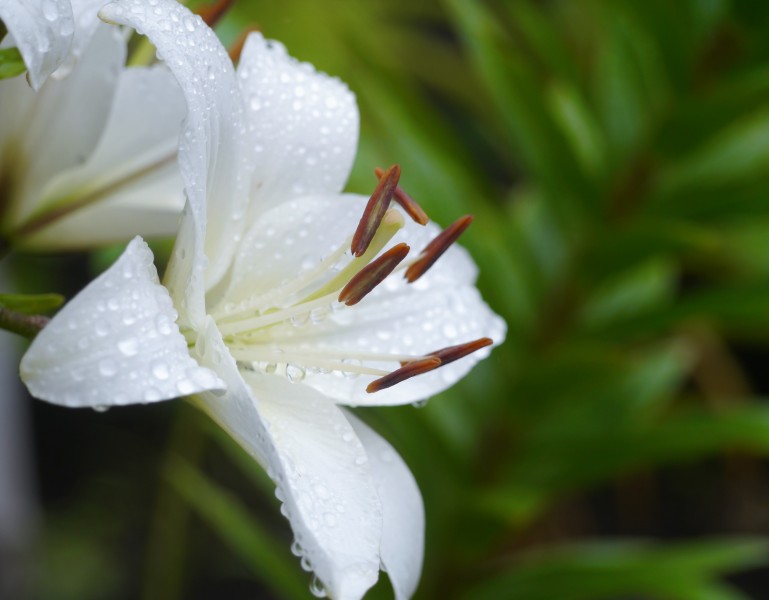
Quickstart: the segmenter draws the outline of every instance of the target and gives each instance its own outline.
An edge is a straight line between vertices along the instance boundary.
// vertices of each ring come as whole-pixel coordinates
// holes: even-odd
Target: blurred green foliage
[[[488,301],[509,323],[508,341],[461,383],[419,410],[409,407],[358,412],[401,451],[423,489],[428,519],[426,562],[418,598],[562,600],[617,598],[732,600],[754,597],[745,583],[726,582],[723,575],[769,564],[769,477],[764,460],[769,451],[769,390],[769,90],[769,5],[721,0],[497,0],[357,0],[239,2],[217,30],[230,44],[251,25],[287,45],[291,53],[346,81],[359,97],[363,139],[349,189],[363,193],[374,187],[373,167],[399,162],[403,169],[402,184],[440,224],[471,212],[477,219],[463,240],[481,267],[479,285]],[[200,578],[232,575],[252,577],[275,597],[303,598],[308,580],[290,554],[288,526],[279,515],[271,486],[257,466],[188,409],[181,408],[164,459],[147,488],[158,497],[146,535],[143,599],[201,597],[191,591]],[[99,598],[118,577],[101,572],[102,592],[84,585],[73,598]],[[200,525],[216,535],[207,555],[201,547]],[[239,565],[204,558],[225,548]],[[369,596],[383,599],[391,593],[385,580]],[[55,539],[63,525],[54,520],[47,535]]]

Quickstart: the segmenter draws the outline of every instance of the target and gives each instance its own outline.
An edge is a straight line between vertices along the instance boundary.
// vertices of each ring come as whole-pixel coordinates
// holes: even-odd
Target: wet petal
[[[108,21],[132,26],[148,36],[178,81],[187,103],[187,113],[179,146],[179,163],[189,205],[169,270],[167,281],[183,324],[202,326],[205,314],[204,293],[207,286],[213,286],[224,274],[229,265],[246,207],[247,170],[243,151],[242,110],[240,95],[231,61],[215,35],[198,17],[173,0],[160,0],[151,8],[142,0],[126,0],[106,5],[99,14]]]
[[[284,504],[282,511],[288,518],[304,557],[335,599],[360,598],[377,579],[379,546],[382,525],[379,501],[369,471],[365,452],[347,420],[338,408],[310,388],[291,384],[280,378],[239,371],[210,317],[196,347],[196,355],[202,364],[216,370],[227,384],[227,392],[222,395],[207,393],[197,396],[197,403],[252,456],[266,469],[278,486],[276,494]]]
[[[288,354],[293,350],[318,352],[357,361],[358,353],[377,353],[418,356],[449,346],[489,336],[498,345],[505,337],[505,324],[484,302],[475,286],[477,268],[465,250],[456,244],[419,280],[410,285],[397,270],[356,306],[340,308],[335,302],[305,319],[273,326],[269,338]],[[269,292],[299,274],[310,270],[320,260],[344,243],[354,230],[367,199],[360,196],[304,197],[288,202],[261,216],[243,240],[236,261],[230,290],[225,295],[225,303],[237,304],[252,296]],[[387,405],[409,403],[424,399],[449,387],[466,374],[490,349],[483,350],[434,371],[410,379],[391,388],[370,394],[364,390],[376,376],[364,375],[348,377],[307,369],[304,382],[340,402],[355,405]],[[405,242],[418,253],[439,231],[436,225],[421,226],[408,220],[388,245]],[[390,372],[400,365],[395,362],[363,362],[364,365]]]
[[[424,551],[425,514],[421,494],[415,480],[408,467],[388,442],[349,412],[345,411],[346,415],[367,453],[372,473],[382,505],[383,517],[383,533],[381,545],[381,559],[394,589],[396,600],[406,600],[414,594],[420,578]]]
[[[304,558],[324,585],[332,599],[359,599],[377,581],[379,568],[379,549],[382,532],[382,512],[364,449],[341,410],[330,401],[306,386],[295,385],[278,376],[251,376],[245,372],[246,379],[253,389],[259,413],[269,425],[268,430],[279,460],[272,474],[278,485],[278,493]]]
[[[22,223],[39,209],[43,187],[56,175],[65,170],[85,163],[99,141],[110,112],[117,84],[117,78],[125,57],[125,43],[114,29],[104,28],[99,30],[92,40],[89,50],[69,76],[61,80],[51,79],[36,93],[30,90],[26,100],[28,107],[24,120],[16,123],[15,132],[9,135],[3,142],[15,144],[15,153],[12,157],[22,178],[16,182],[16,188],[11,201],[11,218],[15,226]]]
[[[256,211],[263,211],[279,203],[302,195],[338,193],[342,190],[351,170],[357,146],[359,129],[359,114],[354,95],[341,80],[316,71],[313,66],[290,57],[282,43],[264,39],[260,33],[251,33],[247,41],[239,63],[238,74],[244,98],[249,126],[248,140],[255,170],[252,186]]]
[[[176,162],[178,137],[185,110],[184,99],[174,77],[163,64],[148,68],[131,68],[122,72],[112,110],[103,135],[92,155],[84,165],[71,169],[54,178],[46,188],[45,204],[78,207],[69,215],[55,220],[47,227],[20,241],[23,247],[70,248],[84,247],[127,238],[138,233],[144,236],[170,236],[175,233],[183,204],[183,186]]]
[[[198,365],[190,356],[185,339],[180,333],[175,321],[176,314],[167,291],[159,284],[151,253],[143,239],[135,238],[119,260],[66,305],[35,339],[21,362],[21,376],[33,396],[57,404],[73,407],[93,407],[152,402],[223,387],[223,383],[213,372]]]
[[[40,88],[49,75],[53,73],[66,58],[71,46],[75,27],[70,0],[3,0],[0,4],[0,18],[5,24],[27,66],[30,83],[34,89]]]

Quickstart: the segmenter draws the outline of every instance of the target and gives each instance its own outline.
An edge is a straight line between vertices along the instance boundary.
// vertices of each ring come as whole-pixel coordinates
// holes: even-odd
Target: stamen
[[[352,240],[351,250],[356,257],[362,256],[366,251],[388,209],[400,176],[400,167],[396,164],[387,169],[383,175],[368,202]]]
[[[462,217],[445,229],[428,244],[420,254],[416,261],[406,270],[405,277],[411,284],[426,273],[438,259],[459,237],[467,228],[474,219],[470,214]]]
[[[421,225],[426,225],[429,221],[429,217],[419,204],[408,195],[400,186],[396,186],[393,198],[415,222]],[[378,166],[375,170],[375,174],[380,181],[385,172]]]
[[[477,351],[483,348],[493,344],[493,340],[489,338],[485,337],[466,343],[447,347],[428,353],[428,356],[438,357],[441,361],[441,366],[451,363]]]
[[[307,300],[341,290],[352,278],[374,259],[374,258],[404,225],[404,217],[400,212],[394,209],[390,209],[386,213],[369,246],[363,255],[354,259],[334,277],[308,297]]]
[[[393,386],[413,377],[433,370],[441,365],[441,358],[433,357],[422,360],[414,361],[408,363],[404,366],[370,383],[365,390],[369,393],[374,393]]]
[[[234,3],[234,0],[220,0],[197,8],[196,12],[209,27],[213,28],[221,19]]]
[[[218,326],[219,330],[223,336],[233,336],[250,333],[256,330],[289,320],[293,316],[310,312],[312,309],[322,307],[324,308],[334,301],[333,295],[328,295],[286,308],[278,309],[273,312],[269,312],[263,315],[238,321],[219,323]]]
[[[361,300],[386,278],[407,255],[410,249],[406,243],[399,243],[369,264],[353,277],[342,290],[337,300],[349,306],[357,304]]]

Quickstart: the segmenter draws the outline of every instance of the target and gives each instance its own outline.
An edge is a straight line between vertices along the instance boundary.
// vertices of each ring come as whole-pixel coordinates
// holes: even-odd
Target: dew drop
[[[109,326],[107,322],[102,321],[98,321],[95,325],[95,331],[98,336],[102,337],[106,336],[109,332]]]
[[[133,356],[137,354],[139,350],[139,344],[137,338],[133,337],[129,337],[120,341],[118,344],[118,349],[123,355],[128,357]]]
[[[300,366],[292,364],[288,364],[286,368],[286,376],[291,383],[297,383],[301,381],[305,378],[306,374],[305,370]]]
[[[309,313],[298,313],[300,314],[293,315],[290,320],[291,324],[295,327],[301,327],[307,324],[309,317]]]
[[[98,368],[101,375],[105,377],[110,377],[114,376],[117,372],[117,366],[115,362],[111,359],[104,359],[100,361]]]
[[[312,595],[318,598],[325,598],[327,595],[325,588],[320,580],[315,576],[313,576],[309,588]]]
[[[170,372],[167,364],[162,362],[157,362],[152,368],[152,372],[153,376],[159,380],[166,380],[170,376]]]
[[[195,392],[195,387],[193,383],[188,379],[181,379],[177,384],[177,389],[181,395],[189,395]]]
[[[43,4],[42,8],[45,19],[52,22],[56,20],[59,16],[57,7],[55,3],[51,0],[46,0]]]
[[[102,413],[106,412],[110,408],[108,405],[102,404],[100,405],[95,405],[93,406],[93,410],[97,412]]]

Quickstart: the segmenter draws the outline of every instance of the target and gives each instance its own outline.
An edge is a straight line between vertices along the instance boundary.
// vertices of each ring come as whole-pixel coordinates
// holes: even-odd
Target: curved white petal
[[[267,210],[276,204],[296,197],[310,194],[339,193],[344,186],[354,161],[359,131],[359,114],[354,95],[341,80],[316,71],[313,66],[290,57],[281,43],[264,39],[260,33],[252,33],[248,38],[239,63],[238,74],[244,98],[249,127],[248,141],[255,172],[252,180],[253,208],[257,211]]]
[[[154,402],[211,389],[221,389],[224,384],[212,371],[198,365],[188,352],[186,342],[175,323],[176,314],[167,291],[159,284],[151,253],[143,239],[135,238],[119,260],[66,305],[38,335],[21,361],[21,376],[33,396],[57,404],[73,407],[92,407]]]
[[[75,23],[75,30],[72,43],[70,50],[70,57],[55,75],[57,77],[66,75],[67,71],[81,58],[88,47],[92,37],[97,29],[104,26],[98,17],[98,10],[107,3],[108,0],[71,0],[71,4]]]
[[[34,89],[38,89],[66,58],[71,46],[75,27],[70,0],[0,0],[0,16],[23,58],[28,69],[29,81]]]
[[[123,0],[105,6],[99,13],[107,21],[129,25],[148,36],[178,81],[187,103],[187,112],[179,145],[179,164],[190,210],[185,210],[186,225],[182,225],[183,235],[179,236],[167,279],[175,304],[180,310],[181,323],[202,327],[205,314],[204,303],[204,288],[215,284],[227,271],[246,207],[245,188],[248,176],[243,149],[242,114],[241,98],[231,61],[215,35],[200,18],[173,0],[160,0],[152,7],[142,0]]]
[[[334,302],[321,318],[285,322],[272,327],[267,342],[280,347],[286,354],[313,352],[360,362],[369,367],[390,371],[398,367],[397,362],[373,362],[360,358],[362,352],[418,356],[446,347],[490,336],[498,345],[505,337],[505,324],[483,301],[474,285],[477,269],[466,251],[455,244],[417,283],[408,284],[397,271],[356,306],[346,307]],[[345,195],[326,197],[306,197],[283,204],[261,216],[244,239],[236,259],[230,289],[224,295],[225,303],[237,304],[255,295],[267,293],[311,268],[335,249],[345,244],[355,228],[366,201],[364,196]],[[307,369],[304,382],[340,402],[353,405],[388,405],[409,403],[424,399],[449,387],[466,374],[489,350],[485,349],[431,372],[408,380],[394,387],[370,395],[364,390],[375,377],[370,375],[347,377]],[[390,242],[390,246],[400,242],[408,242],[415,257],[440,230],[434,225],[420,226],[406,219],[406,224]]]
[[[176,160],[179,131],[185,110],[184,99],[175,78],[163,64],[148,68],[130,68],[122,72],[110,115],[99,143],[86,163],[66,171],[53,178],[46,186],[42,203],[51,206],[70,205],[74,210],[69,214],[52,221],[49,225],[23,237],[19,245],[25,248],[78,248],[129,238],[137,233],[144,236],[171,236],[175,233],[184,202],[183,187]]]
[[[114,28],[103,28],[94,35],[89,50],[68,77],[60,80],[51,79],[36,93],[31,93],[28,98],[31,105],[23,122],[17,123],[15,138],[17,153],[16,159],[21,176],[12,199],[11,218],[15,226],[22,223],[40,208],[41,193],[45,185],[58,173],[84,163],[97,145],[110,112],[120,70],[125,58],[125,43]]]
[[[268,431],[279,460],[272,473],[278,487],[277,495],[284,503],[284,511],[291,524],[304,561],[309,565],[335,600],[360,599],[378,578],[382,519],[381,504],[374,485],[365,451],[349,423],[338,407],[309,387],[290,383],[282,377],[252,375],[245,371],[245,377],[257,400],[257,410],[268,425]]]
[[[413,476],[405,463],[388,442],[348,411],[344,412],[366,451],[382,505],[383,515],[383,533],[381,545],[381,560],[393,586],[396,600],[406,600],[414,594],[420,579],[424,550],[425,515],[421,494]]]
[[[198,396],[199,405],[252,456],[265,467],[279,489],[275,493],[283,503],[282,511],[289,520],[304,558],[335,599],[359,599],[378,577],[381,526],[381,510],[364,449],[340,410],[312,389],[290,383],[280,378],[239,372],[213,321],[209,318],[196,346],[197,357],[202,364],[216,370],[228,385],[224,395],[205,393]]]
[[[44,227],[20,239],[16,247],[27,251],[60,249],[64,250],[83,249],[124,241],[138,232],[146,238],[172,237],[178,228],[183,202],[181,181],[175,164],[169,164],[164,168],[129,185],[125,186],[105,200],[78,209],[66,215],[51,221]]]

